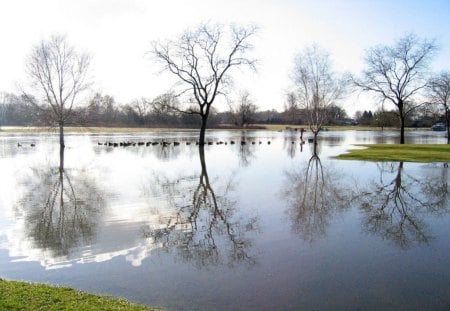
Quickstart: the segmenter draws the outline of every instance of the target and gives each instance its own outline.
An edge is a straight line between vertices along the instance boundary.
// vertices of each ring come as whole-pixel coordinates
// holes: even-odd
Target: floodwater
[[[217,131],[206,134],[212,144],[200,149],[195,144],[196,132],[166,132],[66,135],[66,151],[61,155],[56,135],[0,133],[0,277],[68,286],[90,292],[124,297],[132,301],[174,310],[450,310],[450,244],[449,169],[442,163],[431,164],[348,161],[332,159],[356,143],[395,142],[399,138],[397,132],[324,132],[320,134],[317,156],[313,156],[313,144],[300,145],[297,132],[241,131]],[[430,143],[445,143],[444,133],[425,131],[407,132],[407,142]],[[133,143],[128,146],[113,146],[125,142]]]

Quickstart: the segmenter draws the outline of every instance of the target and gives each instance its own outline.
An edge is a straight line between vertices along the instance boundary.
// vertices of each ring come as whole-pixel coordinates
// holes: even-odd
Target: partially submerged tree
[[[44,40],[33,47],[26,64],[27,72],[31,82],[38,99],[42,98],[43,105],[41,105],[29,96],[30,102],[41,110],[45,115],[46,119],[54,125],[59,126],[60,144],[64,149],[64,126],[74,114],[74,107],[79,99],[80,93],[87,89],[89,85],[87,79],[87,75],[90,62],[90,58],[88,54],[79,52],[67,42],[66,37],[62,35],[52,35],[49,40]]]
[[[417,36],[411,34],[403,37],[396,41],[393,46],[377,46],[368,50],[365,58],[366,68],[363,72],[361,78],[353,78],[354,85],[363,91],[372,92],[378,95],[382,102],[389,101],[398,109],[398,116],[400,123],[400,143],[405,144],[404,130],[406,117],[420,104],[416,104],[419,93],[427,84],[426,74],[428,70],[431,59],[437,47],[433,41],[419,39]]]
[[[200,145],[204,145],[206,127],[211,108],[218,95],[224,93],[224,89],[229,83],[231,78],[229,74],[230,69],[234,67],[247,67],[254,68],[255,60],[249,57],[248,53],[252,48],[250,41],[256,31],[256,27],[243,27],[231,26],[227,34],[223,26],[201,25],[195,29],[186,31],[175,41],[168,41],[164,43],[154,43],[152,52],[155,58],[163,64],[163,69],[169,71],[177,77],[181,88],[179,94],[188,94],[196,105],[196,109],[188,108],[184,109],[176,108],[180,112],[195,114],[201,116]]]
[[[305,48],[295,59],[293,77],[298,93],[298,101],[299,105],[305,112],[308,125],[314,136],[315,141],[323,125],[327,122],[329,117],[330,107],[335,106],[344,94],[346,84],[345,80],[332,70],[332,64],[328,53],[317,45],[314,44]]]
[[[438,106],[442,109],[444,113],[447,131],[447,144],[450,144],[450,116],[449,112],[450,98],[450,72],[446,71],[439,74],[431,78],[428,84],[428,97],[430,102]]]

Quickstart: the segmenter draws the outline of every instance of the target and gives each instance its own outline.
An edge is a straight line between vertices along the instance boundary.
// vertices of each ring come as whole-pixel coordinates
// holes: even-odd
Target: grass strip
[[[82,292],[69,288],[30,283],[15,281],[8,281],[0,279],[0,310],[31,310],[35,311],[40,310],[131,310],[135,311],[142,310],[153,310],[148,307],[130,303],[126,300],[104,296],[95,295]]]
[[[450,145],[444,144],[361,144],[356,146],[366,147],[361,149],[351,149],[347,153],[336,156],[337,159],[350,160],[377,161],[395,161],[428,163],[433,162],[450,162]]]

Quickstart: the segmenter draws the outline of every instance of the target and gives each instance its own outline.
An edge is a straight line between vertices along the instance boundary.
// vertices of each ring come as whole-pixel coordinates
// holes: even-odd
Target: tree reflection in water
[[[317,145],[314,145],[311,157],[304,168],[296,169],[286,172],[287,182],[283,195],[289,202],[290,208],[288,212],[292,221],[294,231],[299,234],[305,241],[312,242],[318,239],[326,236],[326,232],[331,218],[334,214],[348,207],[351,200],[348,189],[347,191],[335,172],[329,169],[323,167],[322,163],[319,156]]]
[[[381,163],[377,164],[380,174],[379,180],[374,182],[365,189],[359,191],[359,200],[364,216],[363,226],[367,232],[378,235],[402,248],[407,248],[416,243],[427,243],[433,238],[425,220],[428,215],[436,213],[448,213],[448,176],[447,168],[428,170],[426,172],[440,172],[431,176],[423,176],[419,178],[406,173],[403,162],[398,163]]]
[[[208,176],[205,158],[204,147],[199,147],[199,154],[201,169],[200,176],[187,176],[173,180],[157,178],[153,192],[157,194],[163,194],[165,201],[169,203],[170,207],[176,210],[176,214],[171,216],[160,215],[160,224],[147,225],[143,230],[144,237],[150,239],[164,250],[169,252],[174,250],[182,258],[187,261],[192,262],[198,267],[225,264],[232,266],[237,263],[255,264],[255,258],[250,254],[252,243],[248,236],[250,232],[256,230],[257,217],[243,218],[236,218],[236,201],[230,199],[233,188],[233,180],[228,181],[221,189],[220,194],[214,190]]]
[[[251,145],[251,139],[249,140],[246,135],[247,133],[246,131],[242,131],[240,137],[240,141],[235,141],[238,145],[238,153],[239,163],[241,167],[248,167],[251,163],[256,157],[255,152],[255,145]]]
[[[43,250],[49,250],[53,258],[57,257],[68,256],[73,249],[88,241],[92,240],[95,236],[95,230],[99,215],[105,204],[104,198],[91,176],[82,171],[72,175],[64,168],[64,149],[60,148],[59,166],[42,168],[38,167],[32,169],[32,173],[24,183],[27,189],[24,196],[18,203],[17,209],[25,215],[27,235],[31,238],[35,246]]]

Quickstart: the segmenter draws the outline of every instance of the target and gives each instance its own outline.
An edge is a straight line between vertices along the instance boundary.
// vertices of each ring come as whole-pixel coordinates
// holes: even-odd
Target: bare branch
[[[249,42],[251,38],[256,32],[256,27],[240,27],[232,26],[228,34],[222,25],[214,25],[202,24],[193,30],[187,30],[175,41],[167,41],[163,43],[154,42],[152,53],[154,58],[161,63],[163,70],[173,73],[184,88],[177,94],[188,94],[195,99],[198,109],[198,113],[202,119],[202,127],[200,133],[200,141],[204,142],[204,132],[211,107],[217,96],[226,93],[225,89],[231,79],[228,73],[231,67],[247,67],[254,68],[255,61],[246,54],[253,48]],[[192,109],[185,109],[176,108],[181,112],[193,113]]]

